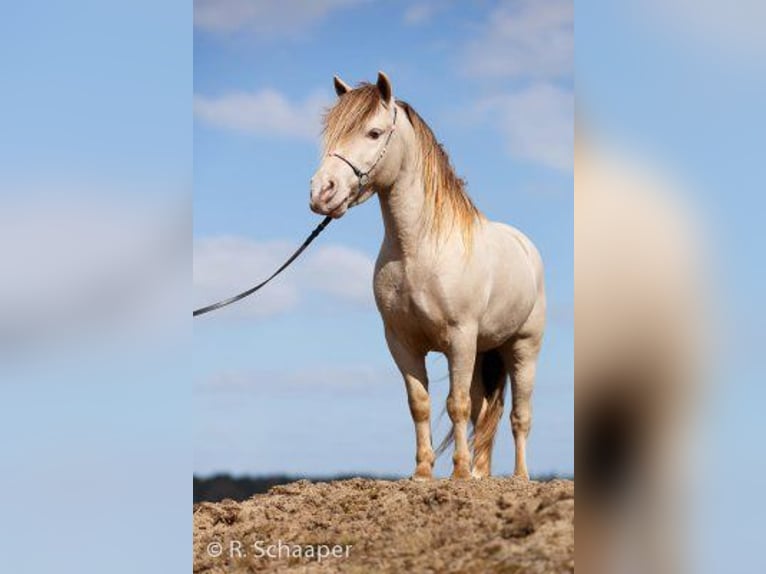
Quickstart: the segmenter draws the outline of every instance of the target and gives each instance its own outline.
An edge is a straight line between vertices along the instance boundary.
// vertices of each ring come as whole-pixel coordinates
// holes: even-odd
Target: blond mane
[[[420,150],[420,163],[431,225],[436,233],[448,233],[456,227],[461,231],[466,245],[470,247],[475,222],[484,217],[474,204],[465,190],[465,181],[456,174],[448,155],[430,128],[411,106],[402,100],[397,103],[404,109],[408,118],[414,129]]]
[[[465,181],[457,176],[446,152],[426,123],[408,103],[397,99],[397,104],[403,109],[415,132],[419,150],[419,160],[424,184],[429,226],[436,234],[448,233],[456,227],[461,231],[465,244],[471,246],[474,223],[484,217],[473,203],[465,190]],[[341,96],[335,106],[329,109],[324,117],[324,151],[333,150],[342,140],[360,131],[376,112],[381,102],[380,93],[376,85],[363,83]]]

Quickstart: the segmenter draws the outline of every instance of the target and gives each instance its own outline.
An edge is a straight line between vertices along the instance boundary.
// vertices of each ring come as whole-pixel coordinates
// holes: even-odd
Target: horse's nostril
[[[335,192],[335,184],[334,180],[329,180],[324,186],[320,192],[320,196],[323,200],[328,201],[334,196]]]

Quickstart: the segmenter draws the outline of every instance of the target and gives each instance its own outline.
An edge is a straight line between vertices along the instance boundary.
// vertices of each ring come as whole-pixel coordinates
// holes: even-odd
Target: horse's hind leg
[[[508,368],[511,378],[512,402],[511,417],[511,423],[515,444],[515,468],[514,475],[529,479],[526,461],[526,442],[531,426],[532,415],[531,410],[531,397],[534,386],[537,360],[541,345],[541,335],[519,336],[506,343],[501,349],[504,361]]]

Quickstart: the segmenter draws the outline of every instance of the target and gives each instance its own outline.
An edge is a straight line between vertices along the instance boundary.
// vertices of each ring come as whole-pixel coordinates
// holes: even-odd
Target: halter
[[[356,196],[350,203],[352,206],[361,196],[364,188],[368,185],[371,173],[380,161],[386,154],[390,140],[394,133],[396,127],[397,111],[396,103],[394,103],[393,123],[383,144],[380,152],[375,160],[367,170],[363,172],[350,161],[336,152],[329,155],[336,157],[344,162],[351,168],[358,179],[358,188]]]

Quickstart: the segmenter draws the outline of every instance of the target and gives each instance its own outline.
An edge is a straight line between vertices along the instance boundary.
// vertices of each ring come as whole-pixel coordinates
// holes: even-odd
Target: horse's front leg
[[[432,479],[433,467],[435,458],[432,445],[430,418],[430,397],[428,391],[427,371],[425,365],[425,354],[414,352],[401,343],[394,333],[387,329],[386,338],[390,351],[404,379],[408,397],[408,402],[416,433],[416,468],[412,478],[419,480]]]
[[[471,478],[471,457],[468,442],[468,422],[471,411],[470,391],[476,357],[476,332],[469,330],[459,330],[450,337],[451,341],[449,350],[446,354],[449,363],[450,389],[447,401],[447,410],[453,425],[455,448],[453,459],[453,469],[452,478]]]

